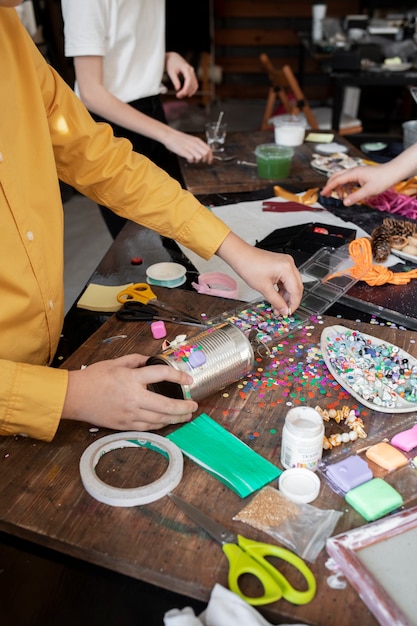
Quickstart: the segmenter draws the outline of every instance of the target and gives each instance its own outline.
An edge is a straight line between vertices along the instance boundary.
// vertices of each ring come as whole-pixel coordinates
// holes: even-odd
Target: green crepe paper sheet
[[[203,413],[196,418],[175,431],[166,437],[178,446],[183,453],[243,498],[264,486],[278,477],[282,471],[250,448],[240,440],[217,423],[206,414]]]

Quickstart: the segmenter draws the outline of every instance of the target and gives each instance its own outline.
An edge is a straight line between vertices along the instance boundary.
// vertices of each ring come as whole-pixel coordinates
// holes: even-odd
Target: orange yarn
[[[401,285],[409,283],[411,279],[417,278],[417,269],[412,270],[407,272],[395,273],[388,268],[381,265],[374,265],[372,261],[372,251],[370,239],[366,238],[360,238],[352,241],[349,245],[349,254],[355,265],[349,269],[349,274],[353,277],[363,281],[372,286],[379,286],[388,283],[390,284]],[[339,274],[334,274],[327,279],[330,279]]]

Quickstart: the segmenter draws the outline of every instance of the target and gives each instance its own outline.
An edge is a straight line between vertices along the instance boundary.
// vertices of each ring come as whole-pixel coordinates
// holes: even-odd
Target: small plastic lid
[[[336,153],[344,153],[348,152],[348,148],[344,145],[336,142],[332,142],[330,143],[325,143],[319,144],[315,146],[315,151],[321,154],[330,155]]]
[[[293,126],[300,126],[306,128],[307,124],[306,120],[304,116],[291,115],[287,115],[283,114],[283,115],[274,116],[268,121],[276,127],[284,126],[288,125]]]
[[[147,276],[155,280],[174,280],[180,278],[184,276],[186,272],[186,268],[182,265],[177,263],[171,262],[161,262],[152,265],[147,268],[146,272]]]
[[[283,471],[279,478],[279,489],[282,494],[294,502],[299,503],[308,503],[316,499],[320,490],[320,479],[313,471],[305,468],[290,468],[290,469]]]
[[[381,151],[387,148],[387,144],[383,142],[371,142],[369,143],[360,144],[362,145],[360,147],[363,152],[376,152]]]
[[[281,159],[284,158],[290,158],[293,156],[294,152],[293,148],[287,146],[283,146],[273,143],[269,144],[262,144],[257,146],[254,152],[257,157],[272,158],[272,159],[277,158]]]

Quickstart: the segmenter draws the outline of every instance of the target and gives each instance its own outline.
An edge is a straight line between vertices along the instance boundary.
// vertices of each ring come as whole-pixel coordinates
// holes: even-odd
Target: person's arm
[[[208,260],[215,252],[232,267],[249,285],[262,293],[275,309],[285,315],[298,307],[301,300],[302,288],[301,278],[291,256],[264,251],[248,244],[231,232],[228,226],[175,181],[148,159],[132,151],[130,143],[123,139],[113,140],[110,127],[95,124],[73,92],[60,82],[51,92],[52,102],[47,106],[55,112],[50,122],[57,166],[62,179],[95,201],[110,207],[119,214],[176,241]],[[67,124],[67,130],[64,136],[59,130],[63,119]],[[56,99],[62,90],[63,106],[57,107]]]
[[[81,369],[71,371],[8,361],[0,359],[0,435],[7,436],[18,434],[50,442],[55,435],[61,419],[68,419],[115,430],[156,430],[168,425],[189,421],[198,407],[196,401],[172,399],[148,390],[147,386],[164,380],[181,385],[192,384],[192,376],[165,365],[145,366],[148,356],[132,354],[117,359],[102,361]]]
[[[362,166],[337,172],[330,177],[321,192],[325,196],[329,196],[336,190],[345,205],[349,206],[369,197],[377,195],[399,182],[417,174],[417,144],[414,144],[406,150],[389,162],[380,165],[370,166]]]
[[[0,359],[0,435],[7,436],[22,434],[40,440],[51,441],[55,434],[60,420],[67,387],[68,371],[49,367]]]
[[[297,309],[301,301],[303,290],[301,277],[293,259],[290,255],[271,252],[254,247],[244,241],[231,231],[215,253],[226,262],[254,289],[261,292],[277,313],[286,316]]]
[[[145,366],[148,357],[137,354],[132,354],[114,360],[95,363],[82,370],[70,371],[67,392],[62,412],[62,419],[71,419],[91,423],[98,426],[120,430],[155,430],[168,425],[190,421],[198,408],[198,404],[191,400],[178,400],[159,395],[149,390],[147,385],[162,381],[168,381],[179,384],[192,384],[192,377],[186,373],[164,365]],[[233,233],[229,233],[217,251],[217,255],[225,261],[255,289],[261,291],[277,312],[286,316],[297,308],[301,299],[303,288],[300,275],[291,256],[262,250],[249,245]]]
[[[296,309],[301,301],[302,285],[300,276],[291,256],[263,251],[250,245],[231,232],[228,226],[162,170],[158,168],[148,159],[132,151],[131,144],[124,139],[114,139],[109,126],[95,124],[78,98],[51,69],[51,79],[45,104],[51,112],[49,122],[56,163],[60,178],[95,201],[110,207],[119,214],[176,241],[205,259],[217,254],[224,260],[251,286],[261,292],[277,311],[285,314]],[[65,124],[65,133],[60,132]]]
[[[191,162],[203,162],[212,163],[212,152],[209,146],[201,139],[192,135],[181,132],[153,118],[138,111],[133,107],[117,98],[106,89],[103,83],[103,56],[80,56],[74,58],[74,67],[81,99],[90,111],[122,127],[155,140],[165,145],[167,149]],[[187,89],[191,89],[187,76]]]

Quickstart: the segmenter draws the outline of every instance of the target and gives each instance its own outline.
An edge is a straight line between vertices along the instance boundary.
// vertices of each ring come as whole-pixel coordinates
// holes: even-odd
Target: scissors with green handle
[[[301,605],[306,604],[314,598],[316,591],[316,582],[313,573],[303,560],[288,549],[278,546],[248,539],[240,535],[235,534],[210,518],[198,509],[175,494],[170,492],[169,496],[177,506],[206,531],[213,538],[222,545],[222,549],[229,561],[229,568],[228,581],[230,590],[237,594],[251,605],[261,605],[268,604],[283,598],[293,604]],[[295,589],[287,579],[265,557],[276,557],[288,562],[298,570],[304,577],[309,587],[303,591]],[[265,589],[262,596],[251,597],[244,594],[239,585],[239,578],[245,574],[250,574],[256,577]]]
[[[122,304],[133,300],[145,304],[149,303],[154,307],[182,319],[182,320],[199,326],[206,327],[206,325],[196,318],[177,308],[160,301],[147,283],[137,283],[129,286],[121,291],[117,294],[117,300]]]

